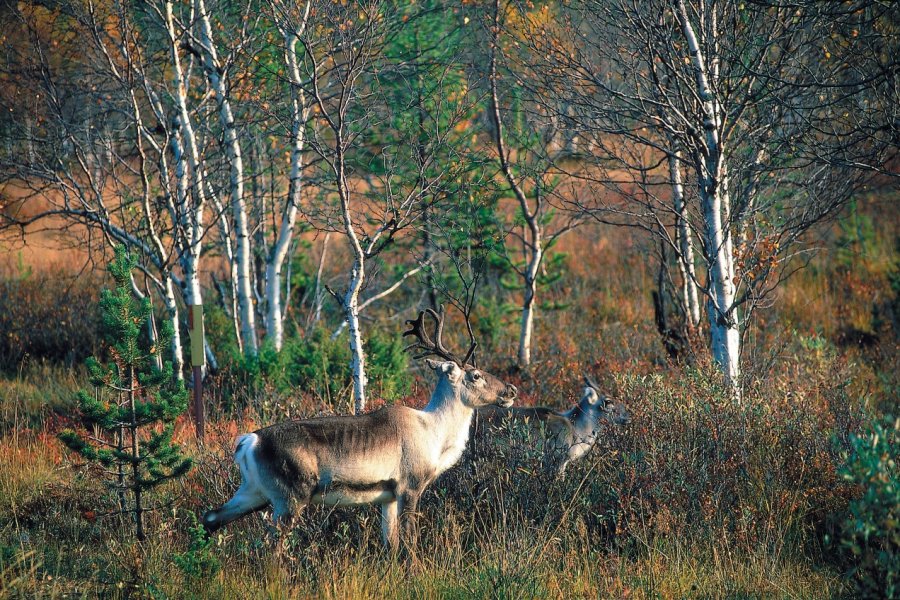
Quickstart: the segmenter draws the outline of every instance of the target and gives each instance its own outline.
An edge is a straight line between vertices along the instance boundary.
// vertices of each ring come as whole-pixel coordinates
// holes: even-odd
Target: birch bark
[[[216,97],[225,144],[231,167],[230,180],[231,201],[236,239],[235,261],[237,268],[237,291],[241,338],[243,342],[243,350],[246,355],[256,356],[258,349],[253,301],[253,289],[250,271],[251,243],[244,191],[244,170],[242,152],[237,136],[234,117],[225,80],[215,44],[212,35],[212,27],[204,0],[195,0],[203,58],[203,66]]]
[[[683,0],[676,2],[676,15],[687,43],[694,72],[696,92],[700,100],[703,123],[704,148],[700,158],[698,183],[705,228],[704,235],[704,246],[710,268],[710,293],[708,303],[712,356],[721,368],[736,395],[740,395],[740,321],[735,301],[735,278],[729,218],[730,208],[723,145],[719,135],[722,129],[721,108],[709,80],[707,64]],[[700,9],[701,17],[707,17],[707,28],[716,28],[714,15],[704,13],[712,8],[705,6]],[[716,77],[718,64],[713,56],[712,75]],[[709,30],[708,35],[714,39],[717,32]]]
[[[668,160],[673,196],[673,201],[676,218],[676,228],[677,244],[679,252],[678,263],[682,281],[681,291],[683,304],[685,308],[690,328],[695,328],[699,326],[701,317],[701,310],[698,296],[694,254],[692,240],[692,234],[687,216],[687,209],[685,200],[681,170],[681,157],[679,152],[675,151],[669,155]]]
[[[504,128],[500,108],[497,86],[498,75],[496,54],[499,50],[500,22],[500,7],[499,0],[495,0],[493,19],[493,35],[490,54],[490,70],[491,112],[493,123],[494,141],[502,172],[519,205],[521,215],[524,221],[523,237],[526,267],[525,271],[519,273],[523,277],[524,293],[517,360],[520,367],[529,367],[532,361],[531,354],[537,286],[537,278],[544,254],[541,215],[542,204],[540,194],[536,196],[534,210],[530,206],[524,191],[512,171],[504,137]]]
[[[282,270],[293,236],[302,189],[303,157],[305,142],[304,128],[309,115],[309,110],[303,90],[296,49],[299,36],[305,27],[309,14],[311,3],[307,2],[299,31],[282,28],[285,41],[285,61],[291,85],[291,145],[289,186],[286,204],[282,213],[278,236],[266,261],[266,294],[267,302],[266,325],[266,337],[275,349],[280,351],[283,346],[284,331],[283,327],[284,313],[287,307],[282,305]]]
[[[206,202],[204,184],[204,173],[187,103],[187,90],[180,55],[180,37],[176,31],[173,10],[173,1],[165,2],[165,18],[171,55],[174,96],[177,114],[173,134],[170,142],[175,162],[176,188],[176,218],[184,233],[179,259],[185,279],[181,282],[185,305],[203,304],[203,296],[199,276],[199,269],[204,231],[204,214]],[[177,319],[178,313],[170,308],[170,317]],[[190,164],[190,177],[186,168],[186,163]],[[183,148],[187,148],[187,160],[184,155]],[[173,324],[177,327],[181,326],[176,320]],[[188,190],[190,180],[190,199]]]

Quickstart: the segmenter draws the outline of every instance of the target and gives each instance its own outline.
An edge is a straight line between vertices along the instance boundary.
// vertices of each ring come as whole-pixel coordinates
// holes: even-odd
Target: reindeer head
[[[517,388],[510,384],[506,384],[492,375],[470,365],[460,366],[456,361],[437,361],[426,358],[426,363],[441,377],[446,379],[452,388],[458,391],[461,402],[472,409],[492,404],[506,408],[512,405],[517,394]]]
[[[585,376],[585,387],[579,405],[586,415],[590,416],[592,422],[598,423],[604,421],[616,425],[628,424],[631,420],[630,413],[625,405],[611,399],[599,392],[599,387],[591,377]]]
[[[446,348],[442,341],[443,319],[444,315],[442,306],[440,314],[431,309],[419,312],[417,319],[406,321],[411,328],[402,335],[407,336],[414,336],[417,340],[406,349],[416,348],[420,351],[416,358],[423,358],[427,356],[437,356],[445,360],[441,361],[426,359],[427,364],[456,391],[462,403],[471,408],[494,404],[504,407],[511,407],[518,391],[513,385],[504,383],[492,375],[481,370],[469,363],[477,344],[473,341],[464,358],[460,359]],[[427,313],[435,322],[434,339],[425,331],[424,320]]]

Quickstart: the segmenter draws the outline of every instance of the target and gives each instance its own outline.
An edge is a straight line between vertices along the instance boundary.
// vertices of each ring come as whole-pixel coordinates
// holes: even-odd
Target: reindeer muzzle
[[[498,405],[504,408],[507,408],[513,405],[514,401],[517,396],[517,388],[511,384],[507,384],[505,392],[503,396],[501,396],[498,402]]]

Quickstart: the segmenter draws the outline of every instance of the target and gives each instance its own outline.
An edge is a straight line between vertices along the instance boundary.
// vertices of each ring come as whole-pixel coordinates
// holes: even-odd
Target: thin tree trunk
[[[289,185],[287,201],[282,216],[278,237],[266,262],[266,290],[267,304],[266,327],[267,337],[277,351],[283,347],[283,314],[287,307],[282,307],[281,295],[282,291],[281,273],[292,239],[302,190],[303,154],[305,141],[304,132],[305,123],[308,115],[296,53],[299,32],[291,30],[285,33],[285,59],[291,84],[292,118],[292,129]],[[311,3],[307,3],[301,29],[305,26]]]
[[[322,279],[330,235],[330,232],[326,232],[323,241],[321,254],[316,274],[314,295],[315,297],[315,305],[313,313],[313,326],[317,325],[320,321],[325,296],[324,287],[322,284]]]
[[[680,152],[674,151],[668,158],[676,219],[676,229],[677,245],[679,250],[678,263],[682,281],[681,290],[682,300],[688,320],[689,327],[693,329],[699,326],[701,317],[700,303],[697,290],[694,253],[691,233],[684,196],[681,168]]]
[[[226,213],[222,205],[210,189],[210,197],[218,217],[216,220],[218,224],[226,261],[229,266],[229,281],[231,290],[230,305],[230,315],[237,345],[239,352],[244,353],[244,339],[242,335],[240,313],[238,305],[239,291],[238,286],[238,264],[234,256],[231,235],[231,230]]]
[[[142,498],[142,488],[140,482],[140,446],[138,436],[138,427],[135,402],[136,386],[136,379],[133,367],[129,367],[129,402],[130,422],[129,426],[131,441],[132,488],[135,503],[134,510],[136,529],[136,536],[139,541],[144,541],[146,538],[144,530]]]
[[[736,397],[740,398],[740,334],[737,308],[734,304],[735,290],[735,277],[729,219],[730,203],[727,187],[727,170],[724,163],[724,143],[720,138],[721,124],[721,110],[708,77],[706,63],[683,0],[677,0],[676,14],[687,44],[694,70],[697,93],[700,98],[705,146],[698,167],[698,181],[705,224],[704,243],[709,268],[710,288],[708,314],[710,325],[711,351]],[[717,78],[718,63],[713,55],[712,78]],[[708,14],[711,29],[716,26],[714,15]],[[716,31],[707,31],[714,39]],[[710,11],[715,7],[705,7]]]
[[[178,112],[176,132],[172,137],[172,146],[176,162],[176,180],[179,217],[186,237],[180,258],[184,275],[184,300],[187,305],[202,304],[202,290],[199,277],[199,264],[204,234],[204,212],[206,203],[203,170],[187,104],[187,94],[181,61],[179,37],[176,30],[173,12],[173,2],[170,0],[165,3],[165,14],[171,52],[176,105]],[[187,195],[187,176],[180,138],[182,138],[191,168],[190,187],[194,202],[189,205]]]
[[[351,362],[351,369],[353,380],[354,402],[355,414],[361,414],[365,410],[367,378],[365,368],[365,355],[359,321],[358,308],[356,302],[358,295],[351,297],[349,291],[345,299],[345,309],[349,332],[352,357]]]
[[[518,354],[518,362],[520,366],[526,367],[532,363],[531,354],[534,314],[534,307],[536,299],[538,271],[542,260],[542,254],[540,235],[531,249],[531,258],[525,276],[525,290],[523,303]]]
[[[427,204],[423,212],[423,232],[424,264],[428,265],[426,276],[427,293],[430,309],[438,311],[438,303],[437,286],[434,275],[433,262],[435,258],[434,245],[431,227],[431,212]]]
[[[736,307],[733,306],[734,298],[734,273],[731,260],[728,256],[723,229],[721,199],[704,189],[701,193],[706,223],[706,236],[705,245],[709,254],[711,291],[708,311],[711,339],[711,349],[713,357],[722,369],[729,383],[736,389],[739,384],[740,372],[739,366],[740,340]]]
[[[119,508],[123,515],[127,513],[128,509],[126,491],[126,485],[125,466],[123,461],[117,461],[117,488],[116,490]],[[120,424],[116,428],[116,448],[119,453],[123,453],[125,446],[125,441],[124,426]],[[118,398],[118,405],[120,406],[124,403],[122,392],[117,392]],[[95,389],[95,396],[99,401],[99,389]]]
[[[539,272],[543,256],[541,214],[541,200],[540,193],[536,194],[535,209],[531,209],[524,191],[516,179],[509,162],[507,149],[505,145],[503,121],[501,116],[497,83],[498,76],[496,54],[499,50],[500,20],[500,0],[495,0],[493,18],[493,38],[490,48],[490,73],[491,113],[494,123],[494,141],[502,171],[519,204],[523,221],[523,241],[526,258],[527,268],[523,276],[525,290],[523,302],[518,361],[520,367],[528,367],[531,363],[531,350],[536,293],[537,276]]]
[[[176,378],[180,381],[184,381],[184,359],[180,328],[179,313],[176,300],[173,283],[171,277],[167,275],[164,281],[164,302],[172,325],[173,331],[171,343],[171,348],[173,363],[173,370]]]
[[[215,44],[212,38],[212,27],[204,0],[196,0],[204,67],[211,85],[215,91],[224,138],[224,142],[231,165],[230,181],[231,201],[236,239],[236,251],[238,306],[240,315],[241,333],[245,354],[255,356],[258,350],[253,299],[253,287],[250,273],[251,243],[244,191],[244,171],[241,147],[237,137],[233,113],[228,96],[228,92],[219,61]]]

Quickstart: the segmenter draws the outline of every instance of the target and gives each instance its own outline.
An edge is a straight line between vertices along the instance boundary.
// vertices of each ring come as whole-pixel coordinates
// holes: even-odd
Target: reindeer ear
[[[582,401],[587,401],[590,405],[594,405],[603,404],[603,398],[594,388],[590,386],[586,386],[583,392]]]
[[[458,367],[454,362],[450,361],[439,361],[431,359],[426,359],[426,364],[433,370],[440,373],[450,373]]]

